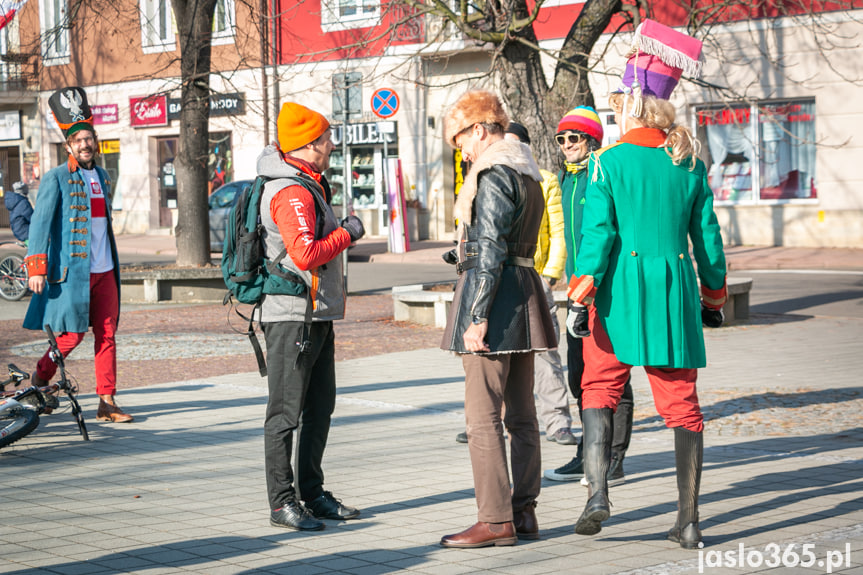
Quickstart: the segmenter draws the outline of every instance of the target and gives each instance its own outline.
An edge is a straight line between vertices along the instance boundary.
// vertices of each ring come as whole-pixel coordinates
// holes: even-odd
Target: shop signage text
[[[229,94],[215,94],[210,96],[210,117],[228,116],[241,115],[245,115],[245,100],[244,93],[231,93]],[[172,98],[168,100],[168,119],[171,120],[179,119],[182,104],[180,98]]]
[[[389,144],[397,142],[397,129],[390,133],[382,133],[379,129],[377,121],[369,123],[348,124],[347,137],[347,145],[354,145],[381,144],[385,141]],[[343,125],[333,125],[332,139],[334,144],[339,147],[342,143],[342,131]]]
[[[105,105],[92,105],[91,109],[93,116],[94,125],[118,123],[119,119],[118,108],[118,104],[107,104]]]
[[[768,122],[812,122],[812,114],[803,113],[803,108],[802,104],[788,103],[790,104],[766,105],[760,108],[759,120],[761,123]],[[750,124],[751,108],[741,108],[714,110],[701,110],[697,112],[698,126],[711,125]]]
[[[164,94],[160,96],[150,96],[130,98],[130,126],[135,127],[166,126],[168,122],[167,103],[167,98]]]

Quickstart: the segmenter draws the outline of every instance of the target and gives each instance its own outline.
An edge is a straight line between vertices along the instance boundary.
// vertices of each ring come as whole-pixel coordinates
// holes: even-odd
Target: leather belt
[[[504,263],[505,266],[516,266],[533,268],[535,264],[533,257],[523,257],[510,255]],[[471,257],[462,262],[457,263],[456,267],[459,275],[468,270],[476,267],[478,259],[477,257]]]

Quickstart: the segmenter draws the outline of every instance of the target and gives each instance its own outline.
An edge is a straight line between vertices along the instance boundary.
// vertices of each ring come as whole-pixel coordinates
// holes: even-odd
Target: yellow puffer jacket
[[[561,202],[562,192],[556,175],[546,170],[540,170],[544,180],[541,185],[545,200],[546,208],[544,212],[539,231],[537,243],[537,250],[534,257],[536,270],[541,275],[559,280],[563,275],[567,255],[565,241],[563,208]]]

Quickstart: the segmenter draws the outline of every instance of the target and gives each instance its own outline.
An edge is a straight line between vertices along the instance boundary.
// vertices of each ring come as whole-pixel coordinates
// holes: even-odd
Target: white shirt
[[[115,269],[108,236],[107,203],[100,182],[97,171],[93,169],[82,169],[85,183],[89,190],[91,210],[91,235],[89,239],[90,248],[90,273],[102,273]]]

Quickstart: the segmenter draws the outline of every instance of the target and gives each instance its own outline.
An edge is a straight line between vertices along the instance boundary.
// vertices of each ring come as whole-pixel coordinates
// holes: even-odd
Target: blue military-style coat
[[[82,172],[71,158],[69,163],[56,167],[45,174],[41,181],[31,222],[28,252],[26,262],[29,275],[46,275],[46,289],[40,294],[33,294],[23,325],[26,329],[43,330],[43,325],[49,325],[55,333],[69,332],[84,333],[89,328],[91,233],[91,214],[90,197]],[[116,244],[111,219],[111,183],[105,170],[95,166],[106,201],[107,229],[119,299],[120,279]]]

